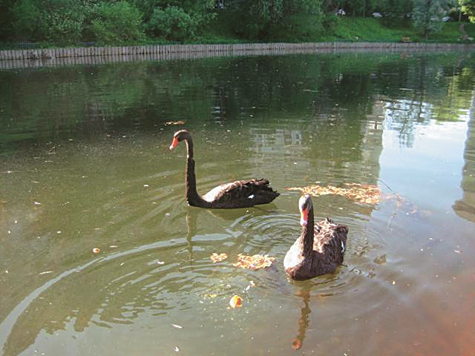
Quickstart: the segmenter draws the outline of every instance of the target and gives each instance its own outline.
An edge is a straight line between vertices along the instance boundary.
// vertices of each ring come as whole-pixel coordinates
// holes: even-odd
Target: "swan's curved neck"
[[[197,192],[196,184],[195,167],[195,162],[193,158],[193,142],[189,134],[185,139],[187,147],[187,161],[185,183],[185,192],[187,200],[189,205],[194,206],[202,206],[206,205],[206,203]]]
[[[187,155],[188,159],[193,158],[193,143],[192,139],[190,135],[187,135],[186,139],[185,137],[185,141],[187,148]]]
[[[307,223],[306,225],[302,226],[301,241],[301,250],[305,258],[311,255],[313,250],[314,236],[314,218],[313,207],[310,207],[308,212]]]

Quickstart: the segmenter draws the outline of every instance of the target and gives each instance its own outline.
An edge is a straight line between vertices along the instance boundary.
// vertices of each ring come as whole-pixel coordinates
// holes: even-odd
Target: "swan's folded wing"
[[[267,198],[271,194],[277,196],[280,194],[276,192],[269,186],[269,182],[267,179],[251,180],[244,180],[236,181],[231,183],[223,184],[213,189],[205,195],[204,194],[203,199],[209,202],[214,201],[218,201],[221,203],[249,200],[249,202],[255,201],[258,202],[262,199],[264,194]]]
[[[346,243],[348,230],[347,226],[339,224],[335,224],[332,220],[327,218],[327,219],[321,221],[315,225],[314,250],[318,252],[328,254],[332,254],[336,253],[342,256],[346,248]]]

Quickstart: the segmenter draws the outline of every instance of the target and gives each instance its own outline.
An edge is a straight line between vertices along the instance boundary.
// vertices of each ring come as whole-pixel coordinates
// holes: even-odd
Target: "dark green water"
[[[0,355],[287,355],[292,354],[347,355],[469,355],[475,351],[475,285],[475,136],[474,101],[475,56],[471,54],[361,54],[271,56],[149,62],[0,72]],[[377,205],[361,204],[334,194],[313,198],[317,219],[327,216],[350,227],[345,263],[336,273],[303,282],[288,281],[282,265],[284,255],[300,233],[298,202],[300,192],[286,189],[316,184],[343,187],[348,183],[379,185],[385,197],[397,193],[399,200],[385,199]],[[174,130],[188,128],[194,137],[198,188],[203,193],[223,182],[265,176],[282,195],[271,204],[247,209],[212,211],[187,206],[184,199],[185,145],[170,153],[168,149]],[[273,268],[254,271],[233,267],[238,254],[266,254],[276,258]],[[230,310],[228,302],[235,293],[243,298],[243,308]],[[230,258],[215,264],[209,259],[212,253],[227,253]],[[302,344],[297,352],[291,346],[295,338]],[[166,124],[184,120],[184,125]]]

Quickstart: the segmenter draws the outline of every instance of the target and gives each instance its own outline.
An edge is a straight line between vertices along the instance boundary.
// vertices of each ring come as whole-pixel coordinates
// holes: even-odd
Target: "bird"
[[[348,227],[340,224],[335,224],[329,217],[316,224],[314,222],[313,204],[310,195],[306,194],[301,197],[299,201],[299,207],[301,216],[300,223],[302,227],[302,231],[300,236],[291,247],[286,254],[284,260],[284,266],[286,273],[291,279],[298,280],[305,280],[329,273],[333,273],[338,266],[342,264],[347,241]]]
[[[188,205],[198,207],[220,209],[241,208],[250,207],[261,204],[267,204],[271,202],[281,194],[269,187],[269,182],[266,178],[246,180],[240,180],[233,182],[220,185],[216,187],[203,196],[199,195],[196,188],[195,163],[193,156],[193,143],[191,135],[187,130],[180,130],[174,133],[170,147],[170,151],[177,147],[179,142],[185,141],[187,146],[187,162],[185,180],[185,194]]]

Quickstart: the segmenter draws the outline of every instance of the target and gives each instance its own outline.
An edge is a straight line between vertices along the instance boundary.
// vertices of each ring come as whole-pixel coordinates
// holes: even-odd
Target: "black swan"
[[[333,221],[328,218],[315,225],[312,200],[309,195],[303,195],[299,201],[299,205],[301,216],[302,233],[289,250],[286,255],[284,261],[285,271],[290,278],[297,280],[303,280],[312,278],[321,275],[333,272],[343,261],[346,244],[348,230],[348,226],[333,223]]]
[[[193,158],[193,142],[190,133],[185,130],[176,131],[170,146],[170,150],[174,149],[180,141],[185,140],[187,147],[187,164],[185,180],[186,199],[189,205],[192,206],[207,208],[240,208],[249,207],[260,204],[266,204],[271,202],[280,194],[271,188],[267,179],[262,179],[242,180],[220,185],[210,191],[205,195],[201,196],[197,193],[195,171],[195,162]]]

